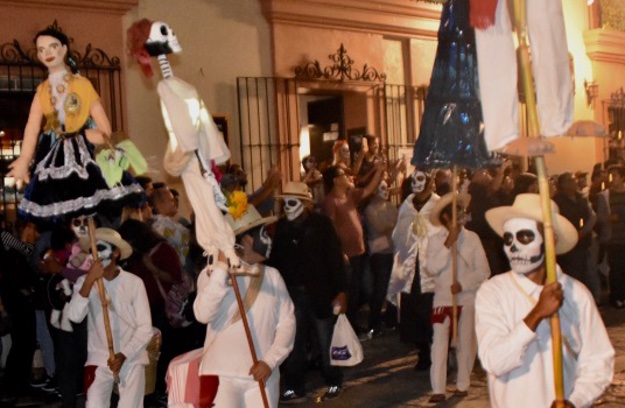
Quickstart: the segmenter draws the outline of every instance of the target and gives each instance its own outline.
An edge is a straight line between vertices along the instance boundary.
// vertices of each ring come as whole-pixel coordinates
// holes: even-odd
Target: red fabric
[[[498,0],[470,0],[470,23],[472,27],[480,29],[485,29],[495,24],[495,16]]]
[[[95,374],[97,367],[98,366],[93,365],[89,365],[84,367],[84,389],[85,395],[88,395],[88,390],[94,381],[95,379]]]
[[[453,306],[441,306],[433,308],[431,316],[431,323],[434,324],[438,323],[440,324],[444,323],[445,319],[449,318],[451,323],[453,316]],[[457,317],[459,321],[462,309],[462,306],[457,306]],[[450,324],[450,340],[454,335],[453,330],[453,326],[454,325]]]
[[[208,375],[210,376],[200,376],[200,398],[199,402],[200,404],[200,408],[209,408],[214,406],[213,403],[217,394],[219,383],[219,376]]]

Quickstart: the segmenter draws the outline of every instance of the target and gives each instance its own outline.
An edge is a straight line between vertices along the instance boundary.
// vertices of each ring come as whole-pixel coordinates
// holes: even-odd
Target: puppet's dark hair
[[[67,46],[66,62],[70,68],[71,72],[75,74],[79,71],[75,60],[71,54],[69,38],[61,30],[52,25],[40,31],[35,35],[34,39],[35,45],[38,38],[42,36],[49,36],[55,38],[61,42],[61,44]]]

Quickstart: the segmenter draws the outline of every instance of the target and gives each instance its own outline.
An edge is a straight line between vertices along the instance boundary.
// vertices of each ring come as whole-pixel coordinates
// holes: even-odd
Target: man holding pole
[[[217,262],[203,271],[198,279],[198,293],[194,305],[194,312],[198,321],[207,324],[206,338],[199,369],[200,379],[200,407],[225,407],[274,408],[278,406],[280,377],[279,367],[293,349],[296,325],[293,304],[281,275],[276,269],[262,264],[271,252],[271,239],[268,235],[265,225],[275,221],[276,217],[262,217],[250,203],[244,214],[235,220],[230,215],[226,217],[236,236],[237,249],[241,264],[235,274],[230,274],[225,255],[221,251]]]
[[[482,285],[477,294],[476,303],[476,329],[481,363],[488,374],[490,402],[493,407],[512,407],[520,405],[531,407],[586,407],[591,405],[611,382],[614,363],[614,351],[592,296],[584,285],[565,274],[557,266],[557,282],[546,283],[545,241],[543,225],[544,219],[538,194],[520,194],[512,206],[495,207],[485,214],[490,226],[504,239],[504,249],[511,265],[512,271],[494,277]],[[576,228],[559,213],[556,204],[551,202],[556,254],[562,254],[574,247],[577,241]],[[548,319],[555,313],[559,314],[562,331],[561,340],[563,347],[562,359],[564,399],[556,399],[554,383],[554,367],[560,363],[553,358],[552,330]]]
[[[88,354],[85,371],[85,382],[87,397],[86,408],[101,408],[109,406],[114,383],[118,377],[119,398],[118,408],[139,408],[143,406],[145,383],[145,365],[149,364],[146,348],[153,335],[150,313],[150,308],[144,284],[140,278],[123,270],[117,264],[118,260],[128,259],[132,252],[131,246],[114,230],[107,228],[97,228],[95,232],[98,261],[93,262],[87,275],[80,277],[74,287],[74,293],[68,310],[69,320],[79,324],[88,314]],[[103,308],[96,284],[98,279],[102,279],[106,292],[110,325],[106,328],[103,316]],[[109,358],[108,336],[112,337],[114,353],[113,358]]]
[[[435,287],[432,316],[433,335],[430,377],[433,393],[429,401],[435,404],[444,401],[447,378],[447,361],[450,338],[456,339],[454,346],[458,362],[457,387],[453,396],[462,397],[467,395],[477,350],[474,327],[474,312],[475,294],[480,285],[490,276],[489,264],[479,238],[476,233],[463,228],[465,218],[464,214],[471,198],[468,194],[448,193],[439,200],[434,207],[430,216],[430,222],[435,226],[445,226],[430,237],[427,248],[427,264],[426,273],[434,278]],[[457,223],[453,223],[453,204],[457,209]],[[458,312],[452,312],[455,304]],[[457,258],[457,263],[452,259],[455,254]],[[452,247],[456,245],[456,255]]]

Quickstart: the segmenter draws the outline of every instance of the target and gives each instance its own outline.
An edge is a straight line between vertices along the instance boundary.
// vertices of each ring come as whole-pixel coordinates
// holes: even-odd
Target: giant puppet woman
[[[157,86],[163,118],[169,135],[169,140],[163,162],[165,170],[173,176],[180,176],[195,214],[197,241],[211,258],[216,261],[218,250],[223,251],[232,265],[240,265],[234,250],[235,238],[232,229],[226,221],[219,208],[227,212],[226,202],[217,180],[212,170],[215,164],[223,163],[230,158],[230,152],[221,134],[194,86],[173,75],[167,55],[171,53],[178,53],[182,50],[172,29],[165,22],[143,19],[134,23],[128,30],[128,51],[139,63],[146,77],[152,77],[151,57],[157,57],[163,78]]]
[[[48,78],[39,85],[32,103],[24,134],[21,154],[10,166],[9,176],[14,177],[18,183],[29,182],[24,197],[21,201],[18,210],[21,217],[34,221],[66,222],[73,217],[90,214],[144,200],[143,190],[128,173],[124,174],[119,182],[112,187],[108,186],[93,156],[94,145],[104,143],[111,133],[111,127],[98,95],[89,80],[78,74],[76,65],[70,56],[68,37],[56,28],[49,27],[36,34],[35,39],[38,60],[48,69]],[[31,177],[29,169],[34,158],[34,169]]]

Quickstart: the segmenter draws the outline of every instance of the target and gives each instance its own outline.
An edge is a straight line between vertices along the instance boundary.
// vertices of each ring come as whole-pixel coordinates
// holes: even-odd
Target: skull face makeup
[[[168,24],[161,21],[157,21],[152,24],[149,37],[145,45],[146,49],[151,56],[155,56],[173,53],[178,53],[182,51],[182,49],[179,44],[178,40],[173,31]]]
[[[96,245],[98,257],[103,267],[105,268],[111,264],[114,250],[114,246],[111,244],[102,240],[98,240]]]
[[[425,173],[419,170],[416,170],[411,176],[412,181],[411,182],[411,189],[413,193],[420,193],[424,190],[427,183],[427,177]]]
[[[350,150],[348,145],[346,144],[344,144],[340,147],[339,152],[340,156],[344,159],[349,159],[350,157]]]
[[[304,206],[301,200],[297,198],[293,197],[286,197],[284,203],[284,210],[288,221],[292,221],[298,218],[303,212]]]
[[[503,236],[504,242],[504,250],[509,260],[512,270],[519,274],[526,274],[535,270],[541,265],[544,259],[543,237],[538,229],[537,222],[533,220],[527,219],[514,218],[507,221],[503,226],[504,232]]]
[[[88,230],[87,217],[81,216],[72,219],[71,223],[71,227],[75,234],[78,239],[87,239],[89,238],[88,234]]]
[[[253,233],[253,251],[261,255],[266,258],[268,258],[271,252],[272,244],[272,240],[267,231],[266,226],[263,225],[262,227],[256,229]]]
[[[389,196],[388,186],[386,182],[387,181],[382,180],[379,185],[377,191],[377,197],[378,197],[384,200],[387,200]]]

